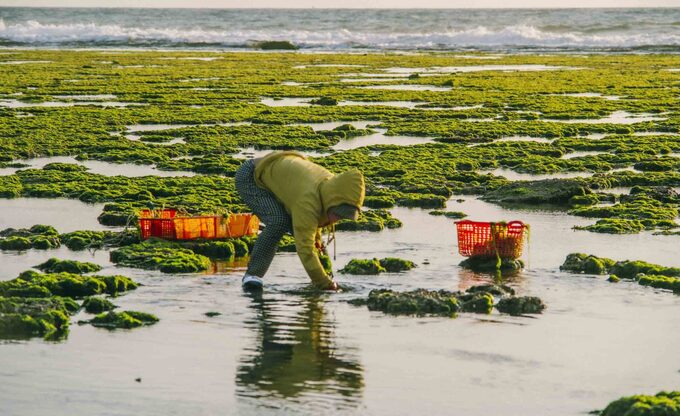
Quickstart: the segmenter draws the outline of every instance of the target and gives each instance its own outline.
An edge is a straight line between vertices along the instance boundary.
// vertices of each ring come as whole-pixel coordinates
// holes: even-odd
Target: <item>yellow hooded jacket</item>
[[[322,288],[327,287],[331,282],[319,260],[315,247],[315,241],[319,227],[328,221],[327,211],[330,207],[342,204],[349,204],[360,208],[363,204],[365,193],[364,177],[360,171],[354,169],[335,175],[324,168],[308,160],[302,155],[296,152],[276,152],[268,155],[259,161],[255,169],[255,180],[257,185],[272,192],[283,205],[292,219],[294,236],[298,255],[307,273],[315,285]]]

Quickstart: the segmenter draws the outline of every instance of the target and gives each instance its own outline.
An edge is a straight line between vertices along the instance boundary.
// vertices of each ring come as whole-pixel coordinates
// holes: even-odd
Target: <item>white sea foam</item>
[[[651,45],[680,45],[680,32],[672,31],[650,33],[641,31],[609,32],[553,31],[544,30],[530,25],[512,25],[497,29],[483,26],[443,30],[433,28],[431,32],[423,31],[410,31],[405,27],[393,32],[386,32],[364,27],[348,29],[339,27],[321,30],[296,30],[291,28],[251,30],[232,29],[225,25],[224,30],[195,28],[127,26],[89,22],[61,24],[45,23],[35,20],[13,23],[0,22],[0,41],[27,44],[109,44],[139,46],[151,44],[198,44],[230,46],[247,46],[258,40],[287,40],[304,47],[330,49],[353,47],[404,49],[425,48],[442,49],[460,47],[508,47],[512,46],[549,47],[602,47],[606,48],[633,47],[643,47]]]

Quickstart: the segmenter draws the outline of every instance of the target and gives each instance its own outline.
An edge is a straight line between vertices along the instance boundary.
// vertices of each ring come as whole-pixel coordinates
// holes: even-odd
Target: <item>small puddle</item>
[[[92,95],[53,95],[52,98],[63,99],[69,99],[81,101],[94,100],[114,100],[118,98],[116,95],[110,94],[94,94]]]
[[[358,87],[362,89],[381,90],[399,90],[410,91],[451,91],[452,87],[437,86],[431,85],[417,85],[400,84],[396,85],[378,85],[364,86]]]
[[[616,124],[632,124],[650,121],[659,121],[666,120],[666,118],[644,113],[640,114],[634,114],[624,111],[616,111],[608,116],[600,119],[567,119],[563,120],[555,119],[539,119],[538,121],[563,123],[572,124],[580,123],[587,124],[603,124],[607,123]]]
[[[402,67],[384,68],[385,72],[392,74],[404,74],[407,76],[416,73],[423,75],[453,73],[460,72],[464,73],[469,72],[492,71],[508,71],[512,72],[517,71],[541,71],[564,70],[575,70],[580,68],[564,66],[555,66],[532,64],[526,65],[484,65],[462,66],[434,67],[430,67],[410,68]]]
[[[554,94],[548,94],[554,96],[575,97],[590,98],[602,98],[602,99],[615,101],[616,100],[620,100],[621,98],[620,96],[606,95],[599,93],[585,92],[587,93],[576,93]]]
[[[376,145],[387,145],[406,146],[430,143],[435,143],[434,139],[429,137],[403,136],[386,136],[387,129],[382,129],[374,128],[377,133],[365,136],[360,136],[347,139],[343,139],[331,148],[337,151],[349,150],[361,147]]]
[[[47,157],[22,160],[16,160],[13,162],[23,163],[30,166],[23,168],[4,168],[0,169],[0,175],[10,175],[21,169],[40,169],[50,163],[65,163],[76,164],[88,168],[87,172],[107,176],[117,176],[134,177],[151,176],[166,177],[189,176],[195,176],[195,172],[157,170],[153,165],[142,165],[127,163],[115,163],[93,160],[79,161],[70,156],[57,156],[55,157]]]
[[[506,136],[508,137],[503,137],[499,139],[493,140],[493,143],[508,142],[530,142],[545,143],[549,144],[554,142],[557,138],[551,138],[553,139],[540,137],[520,136]]]
[[[518,181],[522,180],[527,181],[532,181],[550,179],[586,178],[595,175],[591,172],[562,172],[547,174],[539,174],[521,173],[505,168],[497,168],[497,169],[485,171],[478,171],[478,173],[483,174],[489,173],[495,176],[502,176],[511,181]]]
[[[37,224],[53,225],[60,233],[70,232],[77,230],[95,230],[112,229],[98,223],[97,218],[101,213],[105,204],[88,204],[75,199],[58,198],[54,199],[32,198],[17,198],[13,199],[0,199],[0,230],[11,227],[16,228],[27,228]]]
[[[333,67],[342,68],[355,68],[364,67],[367,65],[355,64],[310,64],[308,65],[301,65],[291,67],[294,69],[319,68],[335,68]]]
[[[348,124],[351,125],[357,129],[364,129],[371,125],[376,125],[380,124],[380,121],[332,121],[334,122],[310,123],[302,123],[292,124],[295,126],[306,126],[310,127],[315,131],[321,131],[332,130],[340,126]]]
[[[233,158],[240,159],[252,159],[256,158],[263,157],[273,152],[280,151],[275,149],[257,149],[253,147],[246,147],[248,148],[243,148],[237,153],[232,155]],[[324,157],[333,153],[331,152],[322,152],[306,150],[296,150],[294,151],[308,157]]]
[[[42,64],[51,63],[54,61],[38,60],[16,60],[14,61],[0,61],[0,65],[14,65],[33,64]]]
[[[642,137],[649,136],[680,136],[680,133],[672,132],[635,132],[631,134],[634,136]]]
[[[566,154],[561,157],[561,159],[572,159],[582,157],[591,156],[595,156],[600,155],[609,154],[609,152],[597,151],[575,151]]]
[[[20,101],[15,99],[0,99],[0,107],[17,108],[40,107],[61,107],[84,106],[88,105],[106,107],[112,107],[121,108],[133,106],[145,106],[149,104],[143,103],[120,102],[106,101],[85,101],[63,102],[57,101],[37,102],[33,103]]]
[[[371,82],[378,82],[399,81],[404,81],[404,78],[397,78],[389,77],[391,78],[381,77],[372,77],[368,78],[343,78],[339,80],[340,82],[345,83]]]

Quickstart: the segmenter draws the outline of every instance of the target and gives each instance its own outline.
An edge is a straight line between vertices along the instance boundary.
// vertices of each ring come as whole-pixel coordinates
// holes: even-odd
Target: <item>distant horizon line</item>
[[[23,9],[133,9],[143,9],[156,10],[173,9],[196,10],[505,10],[509,9],[518,10],[534,10],[538,9],[551,10],[599,9],[604,10],[633,9],[680,9],[680,6],[667,6],[663,5],[651,6],[631,6],[609,7],[596,6],[552,7],[517,7],[513,6],[499,7],[367,7],[363,8],[351,7],[188,7],[182,6],[160,7],[128,6],[10,6],[0,5],[0,9],[6,8]]]

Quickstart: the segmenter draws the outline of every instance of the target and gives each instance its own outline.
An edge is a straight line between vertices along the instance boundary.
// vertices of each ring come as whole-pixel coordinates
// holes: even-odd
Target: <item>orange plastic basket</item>
[[[506,223],[478,222],[465,220],[456,222],[458,241],[458,249],[460,254],[465,257],[486,258],[494,258],[498,255],[502,259],[516,259],[522,256],[524,237],[525,232],[529,227],[520,221],[513,221]]]
[[[226,218],[222,216],[201,216],[181,217],[177,216],[177,211],[172,209],[154,211],[146,210],[141,211],[139,220],[142,239],[147,239],[151,237],[155,237],[172,240],[188,240],[200,238],[205,239],[232,238],[256,234],[259,228],[259,219],[254,215],[249,213],[231,214]]]

